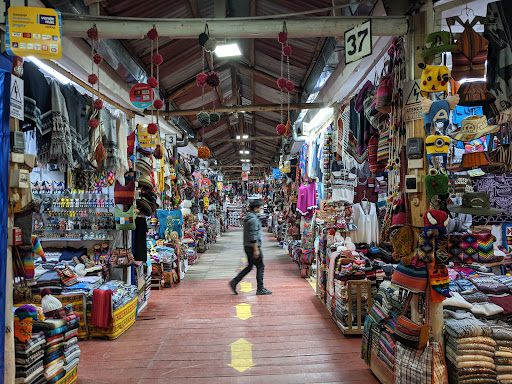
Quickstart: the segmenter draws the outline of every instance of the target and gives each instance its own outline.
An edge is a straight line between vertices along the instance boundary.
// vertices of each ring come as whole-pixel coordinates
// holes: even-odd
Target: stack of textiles
[[[76,328],[68,331],[64,334],[64,341],[63,345],[64,351],[64,369],[67,375],[74,367],[78,365],[81,352],[78,345],[78,332]]]
[[[45,369],[45,376],[48,383],[56,383],[65,375],[64,364],[63,348],[64,334],[67,330],[66,323],[67,325],[66,319],[50,319],[40,323],[38,322],[34,323],[34,328],[41,329],[45,334],[46,338],[44,367]]]
[[[494,361],[496,365],[497,377],[497,383],[502,384],[512,384],[512,330],[508,324],[499,322],[487,321],[485,322],[492,330],[493,334],[493,338],[496,342],[497,346],[495,352]]]
[[[493,332],[491,327],[477,319],[471,313],[458,313],[444,309],[446,350],[446,361],[450,383],[496,383],[497,373],[494,359],[497,346],[496,342],[493,338]]]
[[[476,289],[476,287],[472,290],[460,292],[460,294],[465,301],[472,305],[471,312],[476,316],[487,318],[495,316],[501,314],[504,309],[491,302],[487,295]]]
[[[45,337],[43,332],[32,333],[32,336],[27,343],[15,342],[15,352],[16,374],[15,384],[33,384],[46,383],[46,379],[43,373],[44,369],[43,364],[45,340]]]

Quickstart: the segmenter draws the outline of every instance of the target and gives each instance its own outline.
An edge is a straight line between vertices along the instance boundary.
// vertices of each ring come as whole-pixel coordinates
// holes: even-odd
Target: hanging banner
[[[369,20],[345,32],[345,64],[357,61],[372,54],[372,43],[371,20]]]
[[[231,191],[232,187],[231,185],[224,185],[223,188],[224,191]]]
[[[154,92],[152,88],[148,84],[142,83],[138,83],[131,88],[129,95],[131,104],[138,108],[142,109],[151,106],[154,100]]]
[[[241,177],[242,175],[242,180],[244,181],[248,181],[248,173],[246,172],[242,172]]]
[[[281,179],[282,177],[282,175],[279,169],[280,168],[275,168],[277,169],[273,169],[273,179],[276,180]]]
[[[291,171],[291,165],[290,161],[283,161],[279,163],[279,168],[281,173],[290,173]]]
[[[245,171],[250,171],[250,164],[242,164],[242,171],[247,172]]]
[[[6,49],[9,55],[25,57],[32,56],[44,59],[60,60],[62,54],[61,43],[61,15],[59,11],[51,8],[15,7],[8,7],[8,18],[6,30]]]

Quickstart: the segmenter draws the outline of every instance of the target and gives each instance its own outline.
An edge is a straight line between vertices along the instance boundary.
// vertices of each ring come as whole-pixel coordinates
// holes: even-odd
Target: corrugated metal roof
[[[160,67],[160,89],[163,94],[169,95],[194,79],[197,74],[203,70],[202,51],[196,39],[174,39],[163,37],[159,39],[159,52],[165,60]],[[185,18],[194,17],[191,5],[193,0],[152,0],[144,2],[137,0],[109,0],[103,11],[107,15],[132,17]],[[280,103],[281,97],[275,81],[254,75],[254,100],[251,100],[251,75],[247,70],[236,69],[242,105]],[[319,38],[297,39],[289,35],[289,43],[293,51],[290,61],[290,78],[297,85],[305,82],[305,76],[315,57],[315,51],[319,42]],[[329,7],[332,6],[331,0],[257,0],[256,5],[256,16],[284,14]],[[281,75],[281,45],[276,39],[256,39],[254,43],[255,47],[255,68],[276,78]],[[220,105],[216,92],[209,87],[203,98],[199,88],[193,87],[175,97],[174,101],[179,109],[190,109],[199,108],[203,105],[211,106],[214,99]],[[251,114],[254,118],[252,122],[244,122],[244,132],[265,135],[275,135],[275,126],[280,120],[280,111],[264,111]],[[151,41],[147,38],[137,40],[127,40],[127,47],[149,69],[151,65]],[[227,106],[236,102],[232,97],[232,83],[230,67],[225,67],[220,73],[221,82],[220,89]],[[228,0],[228,17],[249,17],[249,0]],[[216,68],[232,60],[249,65],[250,51],[250,39],[238,41],[243,56],[239,58],[220,59],[214,56],[213,60]],[[230,137],[229,125],[224,120],[214,127],[205,129],[205,137]],[[210,18],[214,16],[214,0],[195,0],[201,18]],[[276,148],[262,142],[252,142],[251,147],[268,153],[269,160],[276,152]],[[214,151],[216,155],[221,150],[227,152],[234,149],[232,143],[225,143]],[[200,128],[195,116],[187,116],[194,128]],[[238,124],[234,124],[231,128],[233,132],[239,132]],[[287,77],[286,62],[284,68],[284,77]],[[314,15],[328,15],[328,11]],[[283,101],[287,101],[285,93]],[[295,93],[291,101],[295,100]]]

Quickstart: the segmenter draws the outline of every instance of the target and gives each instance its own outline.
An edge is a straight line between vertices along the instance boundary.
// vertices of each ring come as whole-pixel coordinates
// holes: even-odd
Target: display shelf
[[[71,242],[86,241],[112,241],[113,239],[114,238],[100,239],[93,239],[73,238],[68,238],[70,239],[64,238],[39,238],[40,241],[49,242],[66,242],[73,241]]]

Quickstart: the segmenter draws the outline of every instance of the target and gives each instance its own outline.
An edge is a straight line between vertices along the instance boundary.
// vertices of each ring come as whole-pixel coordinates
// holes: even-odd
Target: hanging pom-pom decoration
[[[176,160],[173,156],[170,160],[171,165],[172,164],[175,164]]]
[[[90,74],[88,77],[88,81],[90,84],[95,85],[98,81],[98,76],[95,74]]]
[[[209,118],[210,116],[210,123],[212,124],[216,123],[220,121],[220,114],[213,112],[214,113],[210,113]]]
[[[207,52],[211,52],[215,51],[215,50],[217,46],[217,40],[215,39],[210,38],[205,42],[204,47]]]
[[[292,50],[291,46],[288,45],[283,47],[283,54],[286,58],[287,57],[291,56],[292,52]]]
[[[197,114],[197,118],[199,122],[202,126],[208,126],[210,123],[210,115],[207,113],[203,111],[202,111]]]
[[[163,58],[161,54],[157,53],[155,53],[152,57],[153,63],[158,66],[163,63]]]
[[[93,56],[93,60],[96,65],[100,65],[103,61],[103,56],[101,54],[97,53],[96,52]]]
[[[98,127],[99,123],[99,121],[97,119],[93,118],[88,121],[88,126],[92,129],[96,129]]]
[[[199,73],[196,77],[196,83],[198,87],[204,87],[206,84],[207,78],[207,74],[203,73]]]
[[[290,137],[291,135],[291,122],[289,119],[286,124],[285,136]]]
[[[154,151],[153,155],[155,158],[156,159],[162,159],[163,157],[163,152],[161,147],[160,144],[157,144]]]
[[[164,103],[161,99],[157,99],[153,102],[153,106],[157,109],[159,110],[163,108],[164,104]]]
[[[98,166],[100,166],[102,162],[106,159],[106,150],[101,141],[100,141],[95,151],[95,155],[94,157],[96,161]]]
[[[208,147],[199,147],[198,150],[198,158],[202,159],[206,159],[210,157],[210,151]]]
[[[286,87],[287,92],[291,92],[294,91],[294,83],[291,81],[287,81],[286,84],[285,89]]]
[[[152,28],[152,29],[148,31],[147,35],[151,40],[155,41],[158,37],[159,36],[157,31],[156,28]]]
[[[287,33],[285,32],[279,32],[278,37],[278,41],[279,43],[284,44],[287,40]]]
[[[149,134],[154,135],[158,132],[158,125],[155,123],[149,123],[147,129]]]
[[[93,41],[97,41],[98,39],[98,32],[96,28],[90,28],[87,32],[87,37]]]
[[[217,87],[220,84],[220,80],[218,72],[210,72],[207,74],[206,83],[207,84],[213,88]]]
[[[280,136],[284,135],[286,131],[286,126],[283,124],[279,124],[278,126],[277,124],[276,131],[279,136]]]
[[[277,84],[280,89],[286,89],[287,80],[286,79],[281,77],[277,79]]]
[[[100,99],[96,99],[94,102],[94,108],[97,110],[101,110],[103,108],[104,104],[102,100]]]
[[[159,82],[158,84],[158,80],[154,77],[149,77],[147,80],[147,84],[152,88],[158,88]]]
[[[199,41],[200,46],[204,46],[206,42],[207,42],[209,38],[207,34],[203,32],[203,33],[200,34],[198,39]]]

